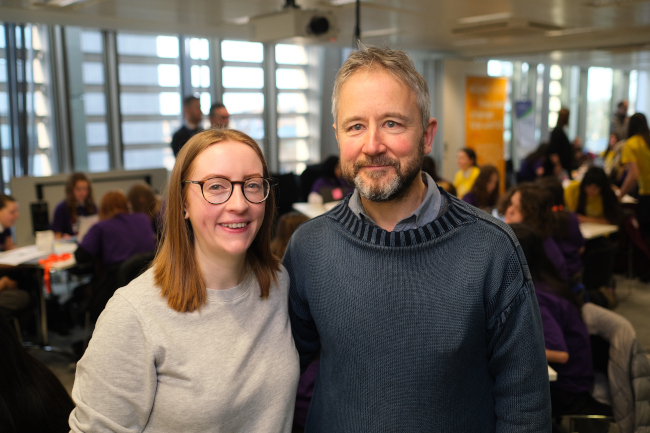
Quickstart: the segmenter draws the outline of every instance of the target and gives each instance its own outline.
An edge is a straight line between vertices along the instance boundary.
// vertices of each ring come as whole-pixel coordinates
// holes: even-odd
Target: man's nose
[[[369,155],[374,155],[379,154],[385,152],[386,148],[384,144],[383,137],[379,128],[374,126],[373,128],[369,128],[364,145],[363,152]]]

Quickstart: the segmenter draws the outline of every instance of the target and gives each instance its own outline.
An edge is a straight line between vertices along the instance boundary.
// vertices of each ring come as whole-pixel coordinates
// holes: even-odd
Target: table
[[[336,201],[323,204],[314,204],[303,202],[294,203],[292,207],[295,210],[301,213],[311,219],[321,215],[332,209],[334,207],[339,203],[339,201]]]
[[[40,322],[38,327],[40,335],[40,344],[35,345],[25,344],[29,347],[40,348],[47,351],[52,351],[66,353],[66,351],[50,346],[47,325],[46,297],[43,288],[43,279],[44,267],[37,261],[48,256],[52,253],[37,250],[36,245],[30,245],[13,249],[0,254],[0,266],[33,270],[38,289],[40,314],[37,316]],[[73,252],[77,245],[67,242],[55,243],[55,253],[60,254],[66,252]],[[60,270],[68,269],[76,265],[74,256],[70,259],[52,264],[51,269]]]
[[[579,223],[579,227],[582,235],[585,240],[593,239],[599,237],[614,233],[618,231],[619,227],[616,225],[605,224],[588,222]]]

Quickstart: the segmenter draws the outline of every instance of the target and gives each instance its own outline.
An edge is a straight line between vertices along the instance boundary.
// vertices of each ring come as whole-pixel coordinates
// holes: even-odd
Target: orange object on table
[[[44,281],[47,295],[52,293],[51,287],[50,270],[52,266],[56,263],[68,260],[73,256],[69,253],[65,253],[63,254],[51,254],[46,258],[38,260],[38,263],[43,266],[44,272]]]

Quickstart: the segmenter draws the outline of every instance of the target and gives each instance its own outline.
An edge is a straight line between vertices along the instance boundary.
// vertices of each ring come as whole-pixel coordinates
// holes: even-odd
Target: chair
[[[315,164],[307,166],[300,176],[300,194],[299,201],[306,202],[311,191],[312,187],[315,182],[322,174],[322,168],[321,164]]]
[[[100,281],[96,288],[95,293],[90,301],[85,313],[84,330],[83,351],[87,347],[90,337],[91,322],[96,320],[110,298],[118,288],[126,286],[133,280],[146,270],[153,260],[155,252],[149,252],[134,255],[119,264],[113,272],[107,271],[107,278]]]
[[[48,205],[47,202],[41,201],[37,202],[30,203],[30,210],[32,221],[32,229],[34,233],[41,231],[49,230],[50,226],[49,221]]]
[[[127,285],[141,274],[149,267],[155,256],[154,252],[137,254],[124,261],[119,267],[117,273],[117,288],[123,287]]]
[[[278,216],[292,211],[293,204],[299,200],[299,190],[296,181],[296,175],[292,172],[287,174],[275,174],[271,177],[276,180],[277,184],[276,193],[276,207],[278,211]]]
[[[592,395],[596,400],[612,406],[613,417],[621,433],[630,433],[644,431],[650,431],[650,362],[644,350],[636,338],[634,329],[629,321],[622,316],[592,303],[586,303],[582,309],[582,316],[590,335],[597,335],[609,342],[609,361],[607,367],[607,374],[606,383],[597,380]]]
[[[18,339],[21,345],[23,345],[22,331],[20,326],[19,321],[15,316],[11,316],[13,323],[15,329],[18,337]]]

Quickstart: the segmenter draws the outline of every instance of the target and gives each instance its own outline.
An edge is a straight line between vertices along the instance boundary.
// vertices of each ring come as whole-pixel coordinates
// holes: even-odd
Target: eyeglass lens
[[[213,204],[220,204],[228,200],[232,192],[233,185],[229,180],[220,178],[213,178],[206,181],[203,185],[203,193],[206,200]],[[256,203],[262,202],[267,198],[270,187],[268,181],[262,178],[253,178],[244,182],[242,190],[245,197],[249,202]]]

